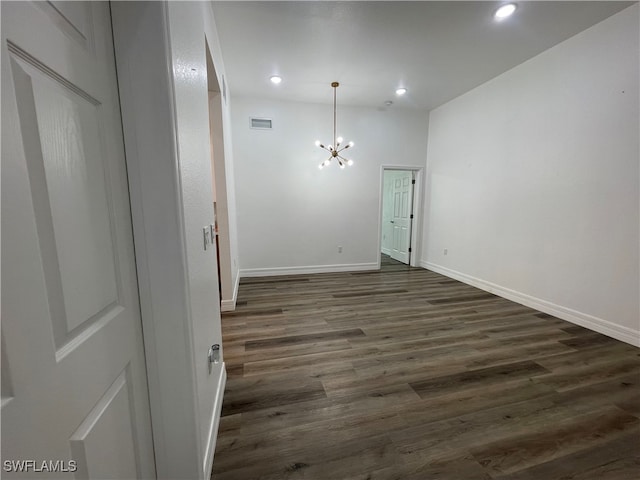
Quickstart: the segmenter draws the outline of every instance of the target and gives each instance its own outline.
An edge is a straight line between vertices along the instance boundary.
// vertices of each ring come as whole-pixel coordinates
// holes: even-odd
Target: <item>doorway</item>
[[[220,86],[208,45],[206,45],[209,119],[211,152],[211,163],[214,217],[214,240],[216,245],[217,261],[218,288],[220,299],[221,311],[233,310],[236,306],[233,300],[234,294],[234,285],[232,274],[227,187],[224,134],[223,125],[223,102],[226,102],[226,88]]]
[[[383,255],[387,255],[392,259],[413,266],[417,265],[415,251],[418,240],[417,217],[416,213],[419,195],[419,179],[421,175],[421,169],[406,167],[382,167],[381,174],[381,200],[379,238],[379,252]]]

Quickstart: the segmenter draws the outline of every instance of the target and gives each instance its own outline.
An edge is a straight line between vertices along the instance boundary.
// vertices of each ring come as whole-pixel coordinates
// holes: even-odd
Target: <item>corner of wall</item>
[[[239,288],[239,284],[240,278],[239,271],[236,269],[234,273],[235,276],[233,280],[234,288],[233,286],[232,298],[228,299],[221,299],[221,311],[224,312],[234,311],[236,307],[237,297]]]
[[[640,348],[640,336],[638,332],[624,326],[575,310],[499,285],[446,267],[421,260],[420,267],[446,276],[528,307],[532,308],[595,331]]]
[[[429,121],[422,249],[422,266],[629,343],[638,345],[640,337],[638,292],[639,284],[638,126],[639,8],[636,3],[430,112]]]

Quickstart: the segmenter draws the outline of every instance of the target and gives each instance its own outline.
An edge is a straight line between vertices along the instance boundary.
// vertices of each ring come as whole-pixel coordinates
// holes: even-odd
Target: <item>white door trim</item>
[[[412,212],[414,217],[411,226],[411,245],[410,266],[416,267],[419,266],[418,260],[419,256],[418,246],[420,245],[422,222],[422,206],[424,167],[422,166],[396,165],[386,165],[382,164],[380,168],[379,207],[378,221],[377,270],[381,267],[380,255],[382,244],[382,227],[383,207],[384,185],[384,174],[385,170],[401,170],[414,172],[415,182],[413,193]]]
[[[208,67],[208,78],[214,77],[209,82],[209,99],[210,142],[212,149],[212,156],[211,160],[213,176],[212,181],[215,187],[217,208],[216,215],[218,230],[216,236],[218,240],[219,276],[221,299],[221,311],[231,311],[235,310],[237,295],[237,287],[232,277],[232,265],[228,193],[228,182],[226,164],[227,160],[224,143],[224,127],[222,105],[224,101],[216,77],[215,66]],[[210,52],[207,47],[206,56],[211,59]],[[218,90],[211,90],[213,83]]]
[[[169,25],[171,17],[169,4],[165,2],[112,2],[112,16],[128,171],[140,298],[147,365],[152,423],[158,478],[198,479],[209,477],[226,378],[224,363],[213,367],[222,370],[211,400],[214,416],[203,420],[199,414],[199,394],[196,373],[206,359],[207,352],[194,351],[194,321],[190,298],[192,292],[187,245],[193,235],[187,236],[182,180],[176,96]],[[201,437],[202,421],[207,422],[205,439]],[[215,249],[208,248],[206,255],[215,255]],[[206,64],[192,66],[204,70]],[[211,295],[217,295],[213,285]]]
[[[193,401],[184,401],[183,409],[172,418],[168,413],[172,406],[190,396],[195,399],[195,383],[189,367],[190,361],[183,351],[190,348],[190,335],[183,320],[188,312],[186,260],[183,235],[182,200],[178,183],[176,125],[169,70],[171,63],[166,38],[168,30],[165,5],[160,3],[147,9],[146,19],[153,18],[156,22],[147,21],[140,27],[146,32],[133,42],[136,16],[126,9],[126,3],[114,2],[112,6],[112,15],[130,191],[139,286],[150,397],[150,402],[158,478],[167,477],[171,459],[190,457],[188,464],[199,465],[196,441],[182,434],[186,426],[195,423],[195,405]],[[169,369],[183,374],[183,395],[179,396],[163,373]],[[155,127],[162,121],[162,129],[168,134],[160,136],[144,127],[144,122],[150,114],[155,113]],[[151,229],[161,223],[165,225],[162,242],[153,242]],[[155,159],[153,184],[144,182],[151,172],[150,158]],[[175,357],[171,360],[166,357],[172,335]],[[171,444],[172,435],[183,440],[176,450]],[[135,71],[129,66],[135,63],[136,55],[141,63]],[[138,107],[145,104],[153,107],[152,113]],[[169,322],[175,322],[172,334],[167,329]],[[144,20],[142,12],[137,11],[137,16]]]

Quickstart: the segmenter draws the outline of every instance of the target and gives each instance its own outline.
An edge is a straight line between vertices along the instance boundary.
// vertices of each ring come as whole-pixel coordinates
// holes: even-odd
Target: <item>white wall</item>
[[[636,4],[460,97],[430,112],[422,265],[626,341],[640,345],[639,226],[639,49],[638,8]]]
[[[189,294],[190,339],[193,367],[191,374],[195,376],[197,419],[199,434],[198,450],[201,473],[206,479],[210,474],[219,416],[222,403],[224,368],[222,363],[210,366],[207,360],[208,349],[214,344],[222,345],[220,309],[215,246],[213,242],[206,250],[203,245],[203,228],[213,224],[213,195],[211,179],[211,163],[208,92],[205,41],[214,46],[217,42],[217,35],[205,29],[205,18],[212,18],[213,13],[209,5],[203,2],[168,2],[169,37],[172,67],[178,154],[178,166],[180,178],[180,194],[183,207],[183,231],[187,257],[187,286]],[[217,75],[222,75],[224,71],[219,58],[214,54],[215,49],[210,46]]]
[[[217,37],[215,33],[210,4],[202,2],[116,2],[111,6],[131,198],[135,245],[149,384],[155,454],[158,478],[208,478],[210,474],[226,375],[223,362],[210,366],[207,357],[211,344],[222,344],[215,247],[204,248],[203,228],[213,223],[213,198],[211,176],[205,41],[209,43],[217,73],[223,74]],[[230,127],[227,114],[223,119],[230,150]]]
[[[407,110],[343,107],[338,103],[338,135],[355,142],[355,146],[345,152],[356,164],[341,171],[336,164],[319,171],[318,166],[329,154],[314,145],[315,140],[332,143],[332,105],[281,102],[247,98],[233,98],[232,112],[240,266],[242,275],[264,275],[284,273],[350,270],[376,268],[379,257],[379,236],[381,180],[381,165],[425,166],[427,113]],[[271,118],[273,122],[273,131],[249,129],[251,116]],[[327,84],[327,96],[331,97],[331,88]],[[343,247],[342,253],[338,253],[338,245]]]

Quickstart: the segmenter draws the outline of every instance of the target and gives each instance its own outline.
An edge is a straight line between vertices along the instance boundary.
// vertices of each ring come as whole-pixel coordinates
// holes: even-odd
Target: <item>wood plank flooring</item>
[[[640,349],[517,304],[424,269],[411,268],[383,256],[382,271],[242,279],[236,312],[223,315],[223,348],[228,377],[212,475],[215,480],[337,479],[544,480],[628,480],[640,478]]]

